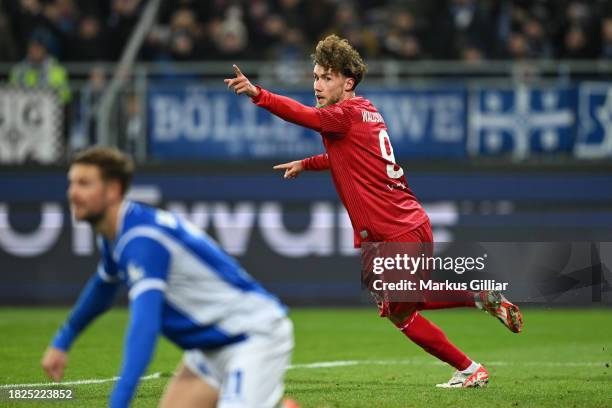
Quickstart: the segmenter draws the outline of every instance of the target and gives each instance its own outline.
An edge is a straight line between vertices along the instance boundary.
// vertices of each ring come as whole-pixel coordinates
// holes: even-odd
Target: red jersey
[[[355,245],[359,246],[362,241],[390,241],[417,228],[429,219],[408,185],[402,168],[396,164],[391,144],[383,118],[373,105],[367,99],[357,96],[341,102],[321,108],[307,107],[289,98],[273,94],[260,88],[260,94],[252,100],[258,105],[265,108],[283,119],[320,131],[327,153],[302,160],[304,170],[322,170],[330,168],[335,186],[341,200],[346,208],[355,232]]]

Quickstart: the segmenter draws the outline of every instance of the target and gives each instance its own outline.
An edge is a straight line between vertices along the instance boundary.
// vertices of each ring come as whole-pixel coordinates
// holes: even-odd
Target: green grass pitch
[[[286,394],[297,400],[304,407],[431,407],[612,407],[612,310],[608,309],[525,309],[525,332],[515,336],[494,319],[476,310],[431,311],[424,314],[444,329],[448,336],[471,357],[488,366],[492,381],[487,389],[445,390],[436,389],[433,384],[448,380],[453,370],[435,360],[409,341],[388,322],[377,317],[376,309],[294,309],[291,314],[296,330],[296,346],[292,366],[286,377]],[[68,313],[65,309],[26,309],[0,308],[0,385],[46,382],[38,363],[52,334]],[[105,379],[118,375],[127,311],[119,309],[104,316],[85,332],[71,351],[65,381]],[[161,372],[161,377],[141,382],[133,407],[155,407],[165,384],[180,359],[181,352],[165,340],[160,342],[148,373]],[[7,388],[0,388],[0,407],[104,407],[113,383],[66,385],[74,392],[75,400],[68,402],[9,401]],[[319,362],[334,362],[328,366],[307,365]]]

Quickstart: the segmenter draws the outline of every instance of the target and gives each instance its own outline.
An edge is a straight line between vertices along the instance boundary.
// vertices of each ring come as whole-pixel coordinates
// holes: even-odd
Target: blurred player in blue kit
[[[172,213],[124,200],[134,172],[132,161],[117,149],[94,147],[79,154],[72,161],[68,175],[68,197],[75,220],[89,222],[98,234],[101,257],[97,271],[90,279],[64,325],[59,329],[42,359],[42,367],[53,381],[62,380],[68,358],[67,353],[76,338],[95,318],[110,308],[121,284],[129,288],[130,312],[120,377],[111,394],[109,403],[110,407],[127,407],[133,398],[140,379],[152,358],[158,337],[161,333],[184,351],[184,357],[175,375],[168,384],[160,403],[162,408],[201,407],[232,407],[271,408],[296,406],[293,401],[283,401],[285,371],[288,367],[293,346],[293,329],[284,306],[241,268],[237,262],[220,249],[214,241],[196,227]]]

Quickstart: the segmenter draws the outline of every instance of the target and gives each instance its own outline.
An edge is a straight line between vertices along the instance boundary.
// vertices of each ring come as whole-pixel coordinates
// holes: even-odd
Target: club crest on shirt
[[[128,278],[131,283],[133,283],[139,280],[144,277],[144,269],[132,263],[129,263],[127,268],[127,272]]]
[[[172,229],[176,229],[178,224],[177,221],[176,217],[172,214],[166,211],[161,210],[157,210],[155,215],[156,217],[156,223],[159,225],[167,227]]]

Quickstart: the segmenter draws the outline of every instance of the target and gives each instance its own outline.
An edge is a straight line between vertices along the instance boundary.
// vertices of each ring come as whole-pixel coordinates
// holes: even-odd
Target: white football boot
[[[435,385],[440,388],[469,388],[486,387],[488,383],[489,379],[489,374],[485,367],[479,364],[477,369],[472,373],[464,373],[460,371],[456,371],[448,382]]]

